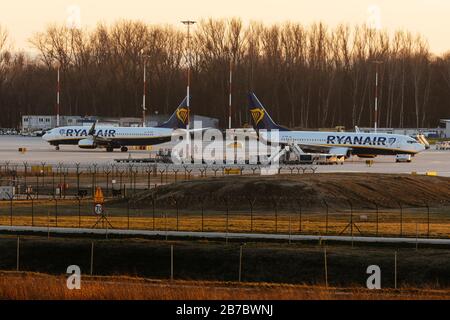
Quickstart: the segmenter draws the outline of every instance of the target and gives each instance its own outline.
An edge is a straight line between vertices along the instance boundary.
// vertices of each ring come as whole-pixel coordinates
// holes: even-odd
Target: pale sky
[[[357,24],[367,23],[369,19],[381,24],[381,28],[391,31],[401,28],[420,33],[428,39],[432,52],[439,54],[450,49],[450,39],[447,34],[450,29],[450,0],[189,0],[40,0],[0,0],[0,25],[7,28],[15,49],[31,50],[28,40],[35,32],[43,31],[48,24],[55,23],[66,24],[70,16],[75,23],[79,21],[82,28],[93,27],[100,21],[109,23],[121,19],[137,19],[147,23],[165,23],[180,25],[180,20],[188,19],[199,20],[203,18],[221,18],[240,17],[245,22],[253,20],[271,23],[287,21],[298,22],[306,25],[319,20],[332,27],[340,23]],[[76,16],[79,7],[79,20]]]

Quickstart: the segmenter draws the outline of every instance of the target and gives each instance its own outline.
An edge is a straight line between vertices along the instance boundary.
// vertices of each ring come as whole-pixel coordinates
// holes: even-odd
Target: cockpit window
[[[414,144],[419,143],[415,140],[407,140],[407,143],[412,144]]]

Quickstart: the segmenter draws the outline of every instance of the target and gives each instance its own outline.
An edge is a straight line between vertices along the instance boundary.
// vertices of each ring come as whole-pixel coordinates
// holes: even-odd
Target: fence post
[[[325,245],[324,247],[324,267],[325,279],[325,283],[327,289],[328,287],[328,275],[327,258],[327,251]]]
[[[302,207],[299,201],[297,199],[297,202],[299,206],[299,231],[301,234],[302,230]]]
[[[48,239],[50,239],[50,225],[49,227],[50,219],[50,211],[48,208],[47,213],[47,231]]]
[[[81,201],[80,197],[77,196],[78,204],[78,227],[81,228]]]
[[[273,199],[274,203],[275,213],[275,233],[279,232],[278,231],[278,204],[276,199]]]
[[[377,203],[375,203],[376,209],[376,235],[378,238],[379,230],[379,208]]]
[[[166,170],[162,169],[159,169],[160,175],[160,185],[163,185],[164,171]]]
[[[27,178],[28,168],[28,164],[27,162],[23,162],[24,170],[24,183],[26,189],[27,187]]]
[[[416,251],[418,251],[418,224],[416,221]]]
[[[55,189],[55,172],[52,172],[52,190],[55,195],[56,190]],[[55,196],[56,198],[56,195]]]
[[[91,242],[91,252],[90,267],[90,274],[92,277],[93,273],[93,269],[94,255],[94,242]]]
[[[147,188],[149,191],[150,187],[151,181],[150,183],[151,177],[151,170],[149,166],[146,169],[145,167],[145,171],[147,174]]]
[[[426,203],[427,211],[427,238],[430,238],[430,209],[428,203]]]
[[[289,244],[291,244],[291,213],[289,213]]]
[[[403,234],[403,208],[401,202],[398,202],[398,204],[400,208],[400,238]]]
[[[229,213],[228,200],[225,196],[224,200],[226,207],[226,220],[225,222],[226,226],[225,224],[226,238],[226,244],[228,244],[228,235],[229,227],[228,229],[229,219]]]
[[[165,240],[168,241],[168,225],[167,216],[167,212],[164,212],[165,228]]]
[[[201,204],[201,230],[203,233],[204,229],[204,200],[201,196],[200,200]]]
[[[127,199],[127,228],[129,231],[130,227],[130,199]]]
[[[19,271],[20,261],[20,236],[18,236],[17,239],[17,244],[16,261],[16,271]]]
[[[242,259],[243,251],[243,247],[241,244],[240,248],[239,263],[239,273],[238,282],[241,282],[242,278]]]
[[[394,260],[394,286],[396,290],[397,288],[397,251],[395,251]]]
[[[31,218],[32,226],[34,226],[34,200],[32,195],[31,197]]]
[[[39,197],[39,175],[40,174],[36,173],[36,198],[38,201]]]
[[[328,229],[329,213],[329,207],[326,201],[324,199],[323,201],[326,207],[326,221],[325,234],[328,235]]]
[[[250,207],[250,231],[252,234],[253,230],[253,208],[255,200],[256,199],[252,199],[248,198],[248,200]]]
[[[179,231],[179,210],[178,199],[174,197],[174,201],[176,209],[176,231]]]
[[[111,173],[110,169],[108,168],[104,168],[104,172],[106,175],[106,197],[110,196],[109,195],[109,176]]]
[[[76,163],[75,165],[76,167],[77,183],[77,194],[79,194],[80,188],[80,173],[79,171],[80,167],[80,163]]]
[[[63,198],[66,199],[66,190],[67,192],[66,187],[67,183],[65,182],[68,180],[66,180],[68,172],[68,169],[66,169],[63,173],[63,188],[62,188],[64,193],[63,194]]]
[[[56,197],[54,198],[55,202],[55,222],[57,228],[58,226],[58,201]]]
[[[9,195],[10,205],[10,225],[13,226],[13,205],[14,193],[13,195]]]
[[[174,249],[172,244],[171,246],[171,250],[170,267],[170,280],[173,281],[174,277]]]
[[[350,205],[350,226],[351,230],[352,244],[352,249],[353,247],[353,206],[351,201],[349,199],[348,201]]]
[[[228,245],[228,241],[229,225],[229,212],[228,199],[225,199],[226,203],[226,242]]]
[[[152,214],[153,232],[155,229],[155,203],[156,199],[155,196],[152,196]]]

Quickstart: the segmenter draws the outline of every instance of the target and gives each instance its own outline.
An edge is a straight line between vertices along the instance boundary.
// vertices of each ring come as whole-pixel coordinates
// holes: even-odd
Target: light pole
[[[233,63],[231,58],[230,57],[229,75],[229,129],[231,129],[232,125],[232,77]]]
[[[190,43],[190,28],[192,24],[193,26],[196,22],[192,20],[185,20],[180,22],[187,26],[187,58],[188,62],[187,81],[187,104],[187,128],[186,126],[187,132],[187,150],[186,157],[190,156],[190,141],[189,143],[190,136],[189,132],[190,122],[190,74],[191,64]]]
[[[57,85],[56,110],[56,127],[59,127],[60,125],[60,65],[58,62],[57,69]]]
[[[378,122],[378,96],[379,70],[379,65],[383,63],[383,61],[376,60],[372,62],[376,65],[375,80],[375,92],[374,119],[374,129],[375,133],[377,132]]]
[[[141,53],[143,60],[143,93],[142,112],[142,126],[145,127],[146,127],[146,90],[147,85],[146,76],[146,65],[147,59],[149,56],[144,54],[144,50],[142,48]]]

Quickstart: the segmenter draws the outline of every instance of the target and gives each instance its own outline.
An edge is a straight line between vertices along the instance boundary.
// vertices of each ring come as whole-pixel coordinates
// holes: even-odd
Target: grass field
[[[81,290],[68,290],[66,286],[66,277],[32,273],[0,272],[0,299],[36,300],[41,299],[51,300],[58,299],[109,299],[122,300],[143,299],[166,300],[263,300],[267,299],[272,300],[338,300],[355,299],[359,300],[396,299],[450,299],[450,290],[428,288],[416,289],[406,287],[395,290],[379,290],[375,291],[361,288],[327,288],[323,286],[291,285],[260,283],[249,283],[193,281],[165,281],[121,276],[107,277],[99,277],[81,276]]]
[[[336,235],[342,233],[348,236],[352,232],[350,227],[346,228],[351,220],[354,222],[353,234],[369,236],[393,236],[450,238],[450,207],[431,208],[428,216],[427,208],[412,208],[381,210],[378,213],[374,210],[334,211],[330,211],[327,216],[325,210],[305,210],[301,212],[281,211],[250,212],[246,211],[212,211],[188,210],[181,208],[178,212],[173,209],[129,209],[121,207],[107,207],[107,214],[113,228],[120,229],[196,231],[273,233],[298,234],[325,234]],[[14,204],[11,216],[11,208],[4,202],[0,207],[0,225],[78,227],[89,228],[94,225],[98,217],[93,214],[93,205],[89,202],[83,202],[78,210],[78,202],[69,200],[56,203],[51,201],[36,201],[32,210],[29,202],[20,201]]]

